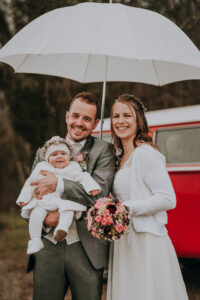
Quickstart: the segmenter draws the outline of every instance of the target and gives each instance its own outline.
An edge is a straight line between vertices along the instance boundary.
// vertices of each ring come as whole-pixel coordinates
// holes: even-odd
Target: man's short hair
[[[96,115],[95,119],[98,119],[100,115],[99,103],[98,100],[97,96],[89,92],[81,92],[79,93],[75,96],[70,104],[69,109],[69,111],[72,105],[75,101],[76,99],[80,98],[85,102],[89,104],[92,104],[96,106]]]

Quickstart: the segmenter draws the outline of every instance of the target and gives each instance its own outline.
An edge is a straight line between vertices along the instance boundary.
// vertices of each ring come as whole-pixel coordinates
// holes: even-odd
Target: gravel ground
[[[8,259],[4,260],[0,259],[0,300],[32,300],[32,290],[33,286],[32,281],[33,273],[26,274],[24,269],[21,269],[21,267],[17,269],[13,270],[9,267],[12,263],[13,262]],[[106,285],[104,283],[103,290],[102,300],[105,300],[106,289]],[[72,300],[71,295],[70,290],[69,290],[65,298],[65,300]]]
[[[26,274],[24,269],[20,265],[13,270],[11,267],[13,262],[8,259],[0,259],[0,300],[32,300],[32,273]],[[189,268],[182,267],[182,271],[187,288],[190,300],[200,300],[200,266]],[[103,291],[102,300],[105,300],[106,288],[106,284],[103,285]],[[71,294],[69,290],[64,300],[71,300]]]
[[[26,250],[27,242],[29,238],[27,228],[27,223],[18,216],[12,215],[4,215],[0,214],[0,300],[32,300],[32,290],[33,286],[32,279],[32,272],[28,274],[26,272],[26,267],[27,259]],[[198,264],[188,267],[181,266],[184,279],[190,300],[200,300],[200,259]],[[106,283],[103,286],[103,291],[102,300],[106,300]],[[71,294],[69,290],[64,300],[71,300]],[[141,299],[132,299],[135,300],[143,300]]]

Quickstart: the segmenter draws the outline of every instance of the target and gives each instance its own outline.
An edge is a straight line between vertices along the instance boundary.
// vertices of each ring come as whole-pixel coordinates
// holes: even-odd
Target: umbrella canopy
[[[9,41],[0,51],[0,61],[10,64],[16,72],[35,73],[54,75],[69,78],[80,82],[119,81],[131,81],[157,85],[163,85],[171,82],[189,79],[200,79],[200,52],[187,36],[173,23],[166,18],[152,11],[127,6],[119,4],[83,3],[74,6],[56,9],[39,17],[26,26]]]
[[[59,76],[75,80],[84,83],[104,81],[101,116],[101,138],[102,132],[105,99],[106,81],[130,81],[158,85],[162,85],[177,81],[192,79],[200,79],[200,52],[188,37],[173,23],[166,18],[152,11],[127,6],[119,4],[93,3],[84,3],[73,6],[56,9],[39,17],[26,26],[11,39],[0,51],[0,60],[12,66],[16,72],[36,73]]]

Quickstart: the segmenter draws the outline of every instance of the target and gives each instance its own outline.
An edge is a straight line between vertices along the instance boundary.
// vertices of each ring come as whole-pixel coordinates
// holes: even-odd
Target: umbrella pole
[[[106,56],[106,66],[105,79],[103,83],[103,87],[102,100],[101,111],[100,126],[100,139],[102,139],[103,131],[104,115],[105,102],[106,88],[107,73],[108,61],[108,56]],[[112,4],[112,0],[109,0],[109,3]]]
[[[100,126],[100,139],[102,139],[103,128],[104,118],[104,113],[105,103],[106,87],[107,74],[108,60],[108,56],[106,56],[106,66],[105,79],[103,83],[103,87],[102,100],[101,111]],[[109,3],[112,4],[112,0],[109,0]]]
[[[106,87],[107,72],[108,62],[108,56],[106,56],[106,63],[105,78],[103,84],[102,102],[101,107],[101,111],[100,126],[100,139],[102,139],[103,126],[104,120],[104,113],[105,103]]]

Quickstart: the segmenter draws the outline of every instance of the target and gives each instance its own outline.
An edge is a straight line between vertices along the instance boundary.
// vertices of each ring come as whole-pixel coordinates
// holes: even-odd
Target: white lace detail
[[[114,193],[117,199],[121,201],[123,203],[131,199],[131,189],[130,180],[131,172],[131,168],[128,167],[124,165],[120,170],[116,173],[113,186]]]

